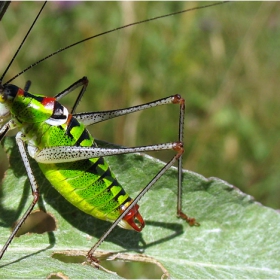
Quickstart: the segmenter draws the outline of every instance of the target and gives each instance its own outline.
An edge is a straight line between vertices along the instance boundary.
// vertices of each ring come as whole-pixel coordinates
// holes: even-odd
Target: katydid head
[[[12,102],[16,96],[19,88],[16,86],[11,84],[7,84],[9,85],[3,86],[0,89],[0,103],[4,103],[8,104]]]
[[[11,114],[15,116],[20,122],[25,123],[32,123],[45,122],[51,125],[56,126],[64,124],[67,120],[69,114],[67,109],[58,102],[57,103],[56,98],[30,94],[26,91],[12,84],[8,84],[0,87],[0,118],[6,118]]]

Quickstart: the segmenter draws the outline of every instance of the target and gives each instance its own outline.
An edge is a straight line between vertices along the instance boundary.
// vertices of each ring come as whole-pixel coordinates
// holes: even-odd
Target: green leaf
[[[141,233],[116,228],[101,246],[102,252],[121,252],[133,257],[146,255],[160,262],[167,270],[172,278],[280,278],[280,217],[279,212],[263,206],[236,188],[219,179],[213,178],[207,179],[200,175],[189,171],[184,171],[183,186],[183,211],[200,222],[200,227],[191,227],[183,221],[176,218],[176,168],[172,168],[157,183],[140,202],[140,211],[146,222],[146,226]],[[109,223],[94,218],[83,213],[71,205],[50,186],[39,169],[36,162],[32,161],[32,167],[39,184],[41,196],[40,209],[44,208],[55,220],[57,229],[51,233],[38,234],[30,233],[14,239],[0,262],[0,278],[46,278],[59,273],[70,278],[116,278],[117,276],[105,272],[69,259],[69,263],[62,259],[63,251],[82,256],[109,227]],[[31,202],[32,198],[25,170],[13,138],[5,137],[4,148],[9,157],[11,167],[6,173],[0,193],[0,234],[1,246],[5,243],[10,233],[10,229],[15,221],[20,218]],[[106,158],[127,192],[134,198],[164,164],[160,161],[145,155],[133,154]]]

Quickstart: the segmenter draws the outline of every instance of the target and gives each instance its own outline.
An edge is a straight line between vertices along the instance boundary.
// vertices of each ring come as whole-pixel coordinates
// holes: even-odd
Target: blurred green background
[[[100,111],[126,107],[154,100],[178,93],[186,99],[184,168],[194,171],[208,177],[218,177],[236,186],[245,192],[252,195],[263,204],[275,208],[280,208],[280,158],[280,123],[279,118],[280,97],[278,91],[280,87],[280,2],[233,2],[162,19],[132,27],[103,36],[82,44],[53,57],[28,71],[13,82],[22,87],[27,79],[33,80],[30,92],[53,96],[67,87],[85,74],[91,82],[77,111]],[[35,61],[60,48],[84,38],[128,23],[210,3],[202,2],[49,2],[47,6],[19,55],[5,78],[8,79]],[[144,145],[173,141],[177,139],[178,107],[170,105],[123,117],[93,126],[91,130],[96,138],[127,146]],[[2,73],[23,37],[40,7],[42,3],[32,2],[12,2],[0,25],[1,47],[1,71]],[[152,155],[164,160],[169,160],[171,153],[159,152]],[[61,102],[70,107],[75,97],[74,93]],[[1,175],[7,167],[1,162]],[[1,159],[6,157],[1,149]]]

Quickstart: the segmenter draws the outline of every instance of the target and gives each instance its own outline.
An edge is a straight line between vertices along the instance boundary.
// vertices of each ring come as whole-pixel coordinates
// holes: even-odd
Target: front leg
[[[3,247],[0,252],[0,259],[1,259],[3,255],[17,233],[19,229],[25,221],[26,219],[32,211],[37,202],[38,202],[39,196],[38,186],[34,175],[33,174],[27,154],[25,148],[24,137],[22,132],[18,132],[16,136],[16,140],[22,159],[23,162],[25,166],[27,173],[31,186],[32,193],[33,199],[29,207],[16,225],[12,232],[10,236]]]
[[[4,138],[8,131],[12,130],[12,129],[16,128],[16,125],[14,121],[12,120],[9,121],[0,128],[0,142],[1,142],[3,138]]]

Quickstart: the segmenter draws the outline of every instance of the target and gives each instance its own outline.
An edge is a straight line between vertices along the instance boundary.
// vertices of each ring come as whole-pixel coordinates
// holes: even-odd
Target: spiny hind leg
[[[107,111],[91,112],[79,113],[73,114],[74,117],[85,125],[87,126],[104,121],[121,116],[126,115],[151,108],[157,107],[163,105],[176,104],[180,104],[180,108],[185,106],[184,105],[184,99],[178,94],[171,96],[143,104],[138,105],[126,108]]]
[[[35,158],[38,162],[47,163],[71,162],[74,158],[76,160],[87,159],[93,157],[98,157],[129,153],[142,152],[166,150],[174,149],[174,145],[178,143],[183,143],[184,129],[185,101],[180,95],[176,95],[144,104],[124,109],[103,112],[95,113],[89,113],[75,114],[74,116],[80,121],[87,125],[95,123],[119,116],[162,105],[173,104],[179,104],[180,113],[179,118],[178,142],[174,142],[155,145],[135,147],[133,148],[123,148],[113,149],[93,147],[55,147],[44,149],[35,155]],[[199,225],[194,218],[188,217],[182,210],[182,155],[178,159],[178,184],[177,207],[177,216],[187,221],[191,226],[195,225]]]

